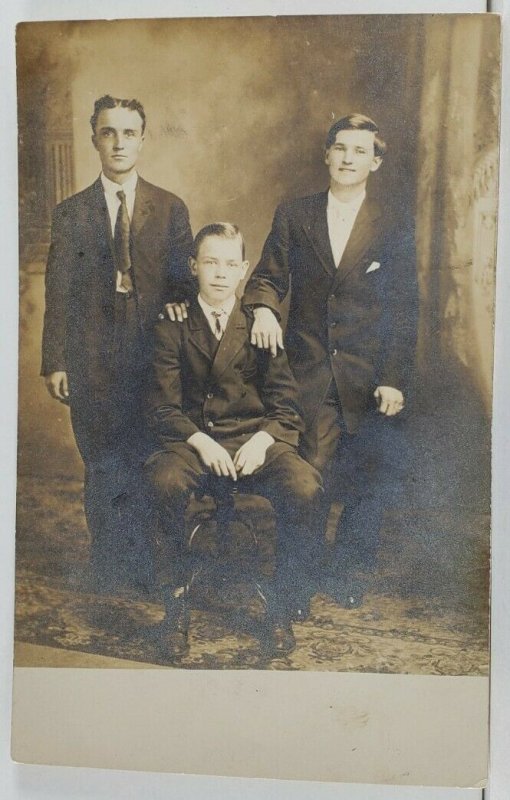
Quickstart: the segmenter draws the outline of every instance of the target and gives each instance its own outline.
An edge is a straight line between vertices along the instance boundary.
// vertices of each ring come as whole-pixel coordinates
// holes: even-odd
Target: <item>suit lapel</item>
[[[332,276],[336,275],[336,268],[331,248],[327,220],[327,204],[328,192],[323,192],[318,195],[316,201],[315,208],[310,216],[310,220],[304,223],[304,229],[322,265],[328,274]]]
[[[188,343],[206,357],[208,361],[212,364],[214,357],[214,351],[211,347],[211,338],[212,334],[207,320],[196,298],[191,304],[188,310]]]
[[[103,186],[99,177],[89,189],[86,201],[87,226],[91,233],[90,240],[98,243],[98,249],[103,242],[111,254],[112,260],[109,265],[115,274],[113,242],[110,219],[106,203]],[[98,259],[98,263],[102,263],[101,259]]]
[[[135,201],[133,211],[133,218],[131,222],[131,235],[133,239],[138,238],[146,223],[150,216],[155,211],[155,206],[149,184],[138,175],[135,197]]]
[[[381,217],[381,211],[379,205],[374,201],[367,198],[362,204],[357,216],[352,230],[337,270],[337,283],[342,281],[358,264],[363,255],[370,247],[378,231],[378,227],[375,223],[377,219]]]
[[[240,301],[237,299],[218,347],[214,360],[211,373],[211,377],[216,380],[219,378],[239,351],[245,345],[247,334],[247,320],[245,315],[241,309]]]

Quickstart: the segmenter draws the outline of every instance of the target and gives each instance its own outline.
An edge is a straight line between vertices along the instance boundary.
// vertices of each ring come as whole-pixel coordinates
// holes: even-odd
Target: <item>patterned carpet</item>
[[[309,620],[293,625],[298,647],[289,657],[269,660],[260,653],[259,637],[262,607],[251,583],[226,581],[221,574],[199,583],[195,591],[189,655],[174,665],[168,662],[161,645],[160,626],[164,610],[157,596],[126,588],[110,595],[91,592],[87,568],[88,540],[82,510],[81,483],[72,481],[45,481],[26,477],[19,480],[18,499],[16,641],[71,651],[98,654],[133,662],[198,669],[260,669],[315,670],[455,675],[486,675],[488,671],[488,520],[485,515],[461,511],[388,514],[385,519],[379,566],[362,608],[345,611],[326,596],[315,595]]]

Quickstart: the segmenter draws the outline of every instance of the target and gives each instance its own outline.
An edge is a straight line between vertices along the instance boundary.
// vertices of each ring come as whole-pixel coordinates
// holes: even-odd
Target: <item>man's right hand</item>
[[[187,441],[198,453],[205,466],[209,468],[215,475],[228,477],[229,475],[235,482],[237,479],[237,472],[231,457],[225,448],[205,433],[199,431],[191,435]]]
[[[283,334],[282,329],[274,313],[267,307],[260,306],[254,309],[253,313],[254,317],[254,321],[251,332],[251,343],[261,349],[269,349],[273,357],[277,356],[279,346],[283,351]]]
[[[44,377],[46,387],[52,398],[67,404],[69,400],[67,373],[64,371],[56,371]]]

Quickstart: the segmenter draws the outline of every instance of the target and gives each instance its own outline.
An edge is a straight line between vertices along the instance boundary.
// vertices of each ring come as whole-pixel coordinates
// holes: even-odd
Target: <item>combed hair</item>
[[[245,258],[245,244],[243,236],[238,227],[234,224],[226,222],[214,222],[203,227],[196,235],[194,239],[192,251],[192,256],[196,260],[202,241],[209,236],[216,236],[228,239],[239,239],[241,243],[243,261]]]
[[[118,107],[126,108],[130,110],[138,112],[142,121],[142,134],[144,133],[146,124],[146,117],[144,109],[141,103],[135,99],[125,99],[112,97],[111,95],[104,95],[95,101],[94,106],[94,111],[90,119],[90,123],[94,134],[96,133],[97,121],[99,115],[102,110]]]
[[[375,134],[374,149],[375,155],[379,157],[383,157],[387,151],[387,147],[386,143],[379,134],[379,127],[372,119],[365,115],[357,113],[352,113],[337,120],[331,127],[327,136],[325,146],[326,150],[330,148],[335,142],[337,133],[342,130],[366,130],[371,131]]]

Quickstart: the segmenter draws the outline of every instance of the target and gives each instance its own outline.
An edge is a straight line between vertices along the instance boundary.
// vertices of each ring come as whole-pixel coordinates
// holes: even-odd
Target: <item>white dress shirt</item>
[[[332,251],[336,267],[339,266],[358,213],[367,193],[364,192],[352,201],[348,202],[339,201],[330,190],[328,193],[327,216],[328,231]]]
[[[138,176],[135,171],[124,184],[119,184],[108,179],[102,172],[100,176],[104,191],[106,203],[110,221],[112,237],[114,236],[116,222],[119,208],[121,203],[116,193],[122,190],[125,194],[129,219],[132,220],[135,200]],[[118,292],[125,293],[127,290],[121,286],[122,278],[122,273],[118,270],[117,275],[116,288]]]
[[[217,334],[216,324],[216,320],[219,319],[221,330],[221,335],[223,335],[228,322],[228,320],[236,302],[236,297],[234,294],[219,307],[214,307],[210,305],[198,294],[197,300],[203,311],[206,317],[212,332],[218,338],[222,338]],[[221,312],[221,316],[217,316],[218,312]]]

